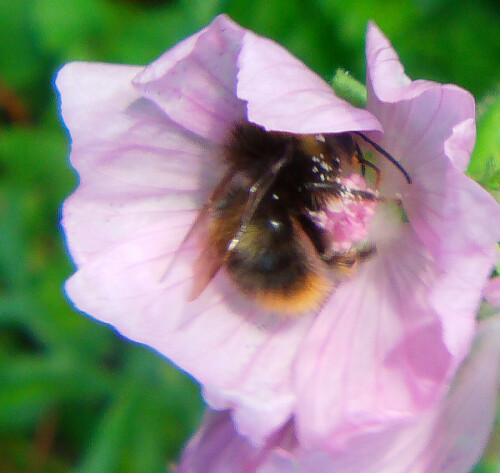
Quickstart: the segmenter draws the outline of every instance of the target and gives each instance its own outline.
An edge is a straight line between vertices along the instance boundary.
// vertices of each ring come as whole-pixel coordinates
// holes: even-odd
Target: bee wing
[[[291,158],[291,149],[287,151],[281,158],[271,165],[261,178],[248,187],[240,182],[236,185],[241,191],[225,210],[222,218],[214,218],[213,214],[217,205],[224,197],[232,186],[242,175],[235,168],[231,168],[221,180],[201,210],[192,226],[186,235],[165,273],[162,279],[166,277],[185,248],[190,249],[197,243],[201,250],[193,265],[193,276],[192,285],[188,300],[194,300],[199,296],[221,268],[228,253],[236,247],[242,234],[246,231],[248,226],[264,195],[275,180],[278,173]]]
[[[200,295],[215,276],[223,264],[224,260],[225,252],[220,250],[217,246],[206,243],[203,247],[193,265],[193,278],[190,292],[188,296],[188,300],[191,301],[195,299]]]
[[[181,242],[174,255],[164,272],[160,280],[163,281],[167,278],[178,261],[186,256],[187,252],[197,246],[200,247],[203,240],[213,218],[211,216],[214,205],[219,201],[234,178],[236,173],[234,169],[230,169],[224,176],[218,184],[199,212],[193,223]],[[195,280],[199,279],[204,281],[208,275],[201,275],[198,271],[198,262],[202,254],[200,254],[193,266],[193,279],[194,277],[193,287],[201,284]],[[210,278],[203,286],[204,288],[213,277],[221,266],[222,262],[217,265],[213,262],[212,267],[209,273],[213,273]],[[197,296],[190,295],[190,301]],[[204,248],[201,253],[205,252]],[[201,293],[201,289],[197,294]]]
[[[291,149],[288,148],[286,152],[281,158],[271,165],[267,171],[248,189],[248,197],[241,216],[240,223],[236,231],[230,240],[227,249],[228,252],[232,251],[237,245],[242,234],[246,231],[249,224],[260,204],[264,196],[270,187],[275,181],[279,172],[291,159]]]

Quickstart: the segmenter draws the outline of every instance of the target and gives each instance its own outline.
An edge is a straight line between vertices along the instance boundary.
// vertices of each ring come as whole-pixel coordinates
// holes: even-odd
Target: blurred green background
[[[111,329],[74,312],[61,287],[73,268],[65,249],[59,225],[60,204],[78,182],[68,163],[68,139],[60,123],[52,84],[55,72],[65,61],[82,60],[147,64],[172,45],[207,24],[217,13],[226,12],[241,24],[282,43],[328,80],[338,66],[364,81],[364,33],[368,19],[374,19],[394,43],[410,76],[456,83],[472,91],[479,103],[480,117],[478,143],[470,173],[498,197],[500,109],[498,95],[500,72],[500,13],[498,1],[456,2],[452,0],[376,1],[360,0],[224,0],[159,1],[93,0],[0,0],[0,472],[152,473],[165,471],[166,465],[175,460],[182,445],[199,421],[202,409],[197,386],[149,350],[120,339]],[[477,472],[498,472],[499,428]]]

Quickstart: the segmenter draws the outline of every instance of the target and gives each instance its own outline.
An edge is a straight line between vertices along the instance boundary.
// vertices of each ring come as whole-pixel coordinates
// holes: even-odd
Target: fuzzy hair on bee
[[[373,245],[356,246],[344,252],[332,250],[331,235],[310,216],[337,200],[355,199],[361,202],[375,202],[380,199],[375,192],[345,187],[342,178],[367,166],[376,173],[376,186],[380,184],[381,174],[377,167],[365,159],[353,133],[302,135],[266,130],[252,123],[240,123],[235,125],[224,148],[223,163],[227,171],[208,199],[185,240],[202,226],[202,234],[199,255],[193,269],[193,283],[190,300],[197,298],[222,267],[239,292],[265,310],[293,316],[317,310],[337,284],[351,273],[358,262],[368,259],[377,251]],[[387,153],[363,135],[359,134],[398,167],[409,183],[410,178],[404,169]]]

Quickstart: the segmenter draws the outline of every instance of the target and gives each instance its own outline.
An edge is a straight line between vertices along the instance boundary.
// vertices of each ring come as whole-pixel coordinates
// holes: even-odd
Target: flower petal
[[[406,74],[397,54],[387,38],[373,22],[369,22],[366,37],[366,49],[367,65],[370,76],[367,80],[368,85],[372,88],[375,94],[381,101],[394,103],[403,100],[410,100],[420,95],[429,89],[435,88],[438,84],[434,82],[425,80],[418,80],[412,81]],[[472,97],[472,95],[459,87],[452,85],[440,86],[452,90],[456,90],[467,94]]]
[[[498,387],[500,379],[500,316],[482,323],[470,358],[460,372],[447,396],[430,410],[409,422],[391,426],[383,430],[370,432],[353,438],[344,449],[332,453],[319,449],[309,450],[297,442],[292,422],[272,436],[264,446],[255,446],[237,432],[230,416],[226,413],[208,413],[201,428],[190,441],[182,456],[178,471],[184,473],[254,472],[259,473],[323,473],[327,472],[362,473],[468,473],[483,452],[495,418]]]
[[[263,126],[267,129],[299,133],[336,133],[348,131],[382,131],[376,118],[364,109],[358,109],[336,96],[329,85],[281,46],[272,41],[249,32],[245,35],[238,61],[239,67],[237,91],[238,97],[247,101],[248,119]]]
[[[485,281],[497,257],[495,245],[500,237],[500,207],[488,193],[461,172],[466,165],[474,144],[475,134],[473,130],[475,109],[473,97],[468,92],[453,85],[442,85],[427,81],[411,81],[405,74],[395,51],[380,30],[372,23],[367,31],[368,95],[367,108],[378,117],[384,128],[384,136],[380,144],[394,156],[398,157],[413,179],[413,183],[409,186],[400,179],[391,179],[396,171],[382,162],[385,186],[383,192],[389,194],[400,193],[411,224],[433,258],[437,267],[442,273],[431,300],[434,310],[440,315],[445,340],[458,365],[467,352],[473,329],[474,320]]]
[[[230,415],[227,411],[219,413],[208,411],[202,425],[186,446],[177,469],[177,473],[248,473],[255,472],[264,460],[270,449],[282,438],[279,433],[262,447],[257,447],[251,444],[248,440],[237,433]]]
[[[95,253],[125,237],[136,230],[167,218],[171,212],[190,211],[201,207],[215,181],[216,166],[210,158],[206,145],[179,128],[150,102],[140,97],[131,85],[131,81],[139,68],[98,64],[73,63],[66,66],[59,72],[56,84],[62,96],[62,114],[72,136],[71,162],[80,175],[80,184],[75,192],[64,204],[62,225],[65,229],[68,245],[77,264],[82,264]]]
[[[165,271],[186,231],[190,216],[172,213],[160,222],[140,230],[90,258],[66,284],[67,294],[79,309],[104,322],[111,324],[126,337],[153,347],[196,378],[205,387],[208,401],[216,409],[233,408],[239,431],[254,438],[256,442],[261,441],[288,419],[295,402],[290,380],[291,367],[297,348],[309,326],[312,318],[304,317],[298,320],[279,319],[263,314],[239,298],[223,273],[219,274],[195,301],[187,303],[192,281],[192,267],[188,252],[176,260],[176,266],[165,277]]]
[[[324,470],[308,468],[307,462],[299,472],[341,471],[345,473],[429,473],[468,473],[482,453],[487,442],[495,418],[500,369],[500,317],[497,318],[482,324],[470,359],[460,372],[449,394],[431,410],[407,425],[400,426],[381,434],[374,433],[357,439]]]
[[[420,80],[412,81],[407,77],[396,53],[387,39],[373,22],[368,25],[366,42],[367,70],[367,86],[368,92],[367,109],[376,115],[384,127],[384,141],[383,146],[390,145],[388,151],[401,161],[412,177],[417,178],[411,164],[420,168],[432,165],[440,155],[444,155],[443,141],[450,140],[446,145],[446,155],[462,171],[466,168],[475,140],[475,128],[474,123],[475,109],[474,98],[470,93],[454,85],[443,85],[430,81]]]
[[[243,119],[245,115],[245,104],[236,98],[237,57],[240,51],[242,39],[246,31],[225,15],[219,15],[209,26],[170,49],[150,65],[134,79],[134,84],[139,92],[156,103],[171,119],[204,138],[217,142],[223,141],[230,124]]]
[[[464,120],[455,126],[450,137],[446,140],[444,149],[446,154],[452,161],[459,171],[465,172],[468,166],[476,138],[476,130],[474,117]]]
[[[298,405],[296,410],[297,434],[301,443],[307,448],[318,444],[333,451],[343,446],[353,434],[405,420],[432,405],[442,392],[454,362],[445,344],[438,315],[426,301],[433,295],[434,287],[440,276],[417,236],[407,229],[402,229],[398,239],[386,248],[379,246],[377,257],[365,264],[351,281],[346,282],[337,289],[318,316],[307,336],[297,359],[294,375],[298,393]]]
[[[468,344],[463,342],[468,338],[467,332],[473,322],[482,297],[483,289],[497,259],[496,242],[500,237],[500,208],[491,196],[472,180],[453,169],[450,172],[457,187],[451,192],[446,206],[441,209],[441,218],[434,222],[435,214],[427,218],[428,227],[435,223],[433,231],[442,236],[439,253],[435,250],[437,267],[444,272],[430,302],[439,314],[443,324],[444,338],[449,349],[459,363],[468,352]]]

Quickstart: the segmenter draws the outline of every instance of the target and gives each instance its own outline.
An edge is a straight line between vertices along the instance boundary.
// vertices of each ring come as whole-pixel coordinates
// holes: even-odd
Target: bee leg
[[[381,197],[376,193],[370,191],[366,191],[357,189],[350,189],[349,187],[347,191],[349,195],[359,200],[364,201],[377,202],[384,201],[386,200],[382,197]]]
[[[349,191],[351,195],[360,200],[365,201],[381,203],[389,203],[394,204],[402,208],[402,201],[398,198],[387,198],[382,196],[377,193],[375,193],[368,191],[364,191],[356,189],[353,189]]]
[[[354,198],[363,201],[387,203],[394,203],[401,207],[402,203],[400,199],[389,199],[379,195],[378,191],[374,192],[350,188],[348,187],[330,183],[321,183],[311,182],[304,184],[301,188],[301,190],[324,190],[326,189],[335,191],[335,192],[339,198],[344,199]]]
[[[356,155],[356,159],[359,165],[361,165],[362,172],[363,178],[365,175],[365,168],[368,167],[374,171],[376,175],[375,188],[378,189],[381,184],[381,178],[382,178],[380,169],[375,165],[369,161],[365,159],[362,151],[357,142],[355,140]]]
[[[308,182],[301,186],[301,190],[311,191],[326,190],[334,191],[338,198],[343,199],[347,199],[352,198],[364,201],[372,201],[383,202],[387,201],[383,197],[379,196],[377,192],[374,192],[357,189],[327,182]]]
[[[367,136],[360,132],[352,132],[359,136],[392,163],[402,174],[406,180],[408,184],[412,184],[412,179],[408,173],[400,163],[391,155],[379,145],[367,137]],[[357,143],[355,143],[356,149],[359,154],[361,151]],[[362,159],[364,159],[361,152],[360,157]]]
[[[352,249],[346,252],[338,252],[330,251],[326,253],[321,256],[323,261],[332,266],[340,266],[344,267],[348,269],[353,268],[358,262],[366,260],[374,256],[377,252],[375,245],[370,245],[365,247],[357,249]]]
[[[375,165],[369,161],[367,161],[364,157],[360,159],[358,158],[359,163],[361,164],[362,170],[366,167],[368,167],[374,171],[376,175],[375,184],[375,188],[377,189],[380,187],[382,178],[381,172],[379,168]]]

